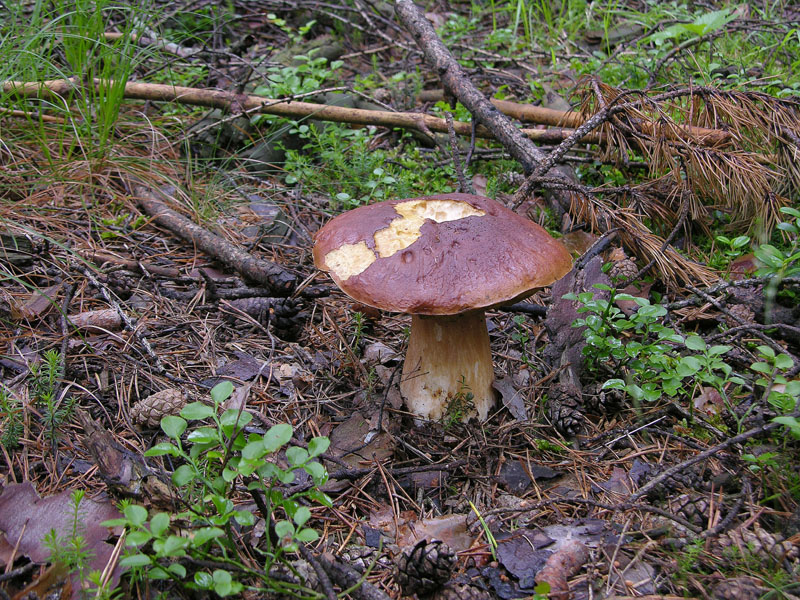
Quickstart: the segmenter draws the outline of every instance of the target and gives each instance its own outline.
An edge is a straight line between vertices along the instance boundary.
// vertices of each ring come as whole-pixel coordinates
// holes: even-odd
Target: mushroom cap
[[[328,271],[338,286],[349,296],[361,303],[385,310],[425,315],[448,315],[509,303],[557,280],[570,270],[572,260],[566,248],[538,225],[489,198],[469,194],[453,193],[402,200],[393,200],[360,207],[335,217],[317,232],[313,252],[315,264],[321,270]]]

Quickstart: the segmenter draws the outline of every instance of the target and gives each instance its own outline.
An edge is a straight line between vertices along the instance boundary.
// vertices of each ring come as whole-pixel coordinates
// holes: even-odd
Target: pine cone
[[[354,545],[346,547],[341,554],[341,559],[346,563],[361,573],[365,572],[368,567],[375,562],[379,565],[386,567],[391,566],[388,557],[384,555],[378,555],[378,549],[367,546],[362,546]]]
[[[727,306],[727,310],[731,315],[736,318],[732,318],[725,314],[725,320],[729,327],[734,327],[741,325],[737,318],[741,321],[745,324],[751,324],[755,322],[755,314],[753,310],[744,304],[735,304]]]
[[[602,390],[602,383],[596,383],[585,386],[583,392],[583,400],[586,410],[593,414],[616,414],[623,408],[626,396],[624,391],[616,389]]]
[[[135,404],[131,409],[131,417],[134,422],[140,425],[153,428],[158,427],[161,421],[162,417],[169,415],[177,415],[185,404],[185,399],[182,393],[175,389],[167,388],[151,395]]]
[[[676,473],[664,480],[663,485],[667,492],[694,490],[694,491],[703,490],[707,487],[705,482],[701,474],[700,468],[694,467],[690,467]]]
[[[790,542],[785,540],[778,534],[772,534],[755,524],[753,530],[736,529],[719,536],[716,541],[719,551],[731,547],[739,549],[743,548],[752,556],[764,561],[782,562],[786,560],[796,560],[800,554],[799,549]]]
[[[432,600],[492,600],[491,594],[485,590],[467,583],[449,582],[432,596]]]
[[[549,419],[557,430],[566,436],[575,436],[580,430],[584,419],[582,401],[580,392],[575,385],[567,383],[557,383],[548,390],[548,401],[547,410]]]
[[[706,526],[709,516],[709,501],[705,496],[701,496],[694,494],[682,494],[669,501],[669,508],[672,513],[699,527]]]
[[[767,590],[761,585],[757,579],[749,577],[735,577],[721,582],[714,587],[711,594],[712,600],[758,600]]]
[[[449,581],[456,558],[453,552],[444,542],[436,540],[430,541],[422,540],[412,547],[404,550],[397,559],[396,568],[396,581],[404,595],[411,595],[416,594],[420,596],[428,595],[440,588]]]
[[[290,298],[272,298],[272,310],[271,321],[273,325],[275,333],[278,337],[287,341],[294,341],[296,340],[306,321],[308,314],[304,312],[300,312],[301,305],[299,300]]]
[[[628,257],[613,263],[611,268],[608,273],[609,276],[613,282],[622,282],[630,280],[637,275],[639,270],[636,263],[635,259]]]

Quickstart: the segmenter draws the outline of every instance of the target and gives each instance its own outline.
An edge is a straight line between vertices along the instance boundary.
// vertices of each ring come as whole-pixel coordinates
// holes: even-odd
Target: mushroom
[[[565,247],[538,225],[488,198],[469,194],[456,193],[418,198],[387,201],[357,208],[333,218],[315,234],[314,259],[316,267],[329,273],[337,285],[350,297],[371,307],[412,314],[411,332],[399,389],[410,412],[420,419],[441,419],[450,401],[472,395],[472,409],[462,414],[465,420],[475,414],[484,421],[495,401],[493,368],[484,309],[511,303],[565,275],[571,269],[571,258]]]

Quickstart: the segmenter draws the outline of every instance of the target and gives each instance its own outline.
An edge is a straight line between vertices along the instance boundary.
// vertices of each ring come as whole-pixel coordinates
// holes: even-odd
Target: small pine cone
[[[757,600],[768,590],[761,585],[757,579],[749,577],[734,577],[721,582],[714,587],[711,594],[712,600]]]
[[[154,428],[158,427],[161,421],[162,417],[169,415],[177,415],[185,404],[185,399],[182,393],[176,389],[167,388],[151,395],[135,404],[131,409],[131,417],[134,422],[142,426]]]
[[[274,298],[272,301],[272,309],[271,320],[276,335],[282,339],[292,341],[296,340],[307,319],[308,314],[304,312],[300,312],[301,305],[299,300],[290,298]]]
[[[700,473],[699,469],[690,467],[672,475],[663,482],[664,489],[669,492],[692,490],[696,491],[705,489],[706,485]]]
[[[623,408],[626,396],[624,391],[616,389],[611,389],[603,390],[601,383],[594,383],[585,387],[583,391],[583,399],[584,405],[587,411],[593,414],[616,414]]]
[[[473,586],[467,583],[461,583],[453,581],[446,584],[443,588],[439,590],[432,596],[432,600],[492,600],[492,595],[487,591],[478,587]]]
[[[751,324],[755,322],[755,314],[753,310],[744,304],[734,304],[727,307],[728,312],[735,318],[732,318],[725,314],[725,320],[728,326],[733,327],[739,326],[743,323],[746,324]],[[737,319],[738,318],[742,323],[740,323]]]
[[[396,560],[396,581],[404,595],[411,595],[416,594],[420,596],[428,595],[440,588],[449,581],[456,558],[451,549],[443,542],[436,540],[430,541],[422,540],[412,547],[405,549]]]
[[[548,401],[547,410],[550,421],[558,431],[567,436],[574,436],[580,431],[584,418],[582,401],[580,392],[575,385],[567,383],[557,383],[548,390]]]
[[[718,537],[716,543],[721,550],[732,546],[738,549],[744,548],[752,556],[764,561],[774,562],[792,561],[796,560],[800,554],[798,547],[785,540],[778,534],[772,534],[755,524],[753,530],[734,529]]]
[[[612,281],[619,282],[627,281],[636,276],[639,270],[637,266],[636,261],[632,258],[628,257],[613,263],[613,264],[608,274]]]
[[[709,500],[704,496],[686,494],[682,494],[674,498],[669,501],[669,508],[672,513],[699,527],[707,525],[709,514]]]
[[[362,546],[354,545],[346,547],[341,554],[341,559],[350,566],[362,573],[366,571],[375,561],[380,565],[386,567],[390,566],[391,564],[387,556],[383,555],[378,556],[378,549],[367,546]]]

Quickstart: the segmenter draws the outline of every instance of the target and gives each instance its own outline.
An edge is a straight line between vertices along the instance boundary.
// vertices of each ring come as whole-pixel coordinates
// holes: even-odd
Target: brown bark
[[[288,296],[294,289],[296,277],[276,264],[253,256],[226,240],[192,222],[188,219],[165,205],[163,201],[170,199],[164,191],[154,189],[140,181],[130,181],[129,186],[141,208],[158,223],[239,273],[245,278],[269,288],[274,296]]]

